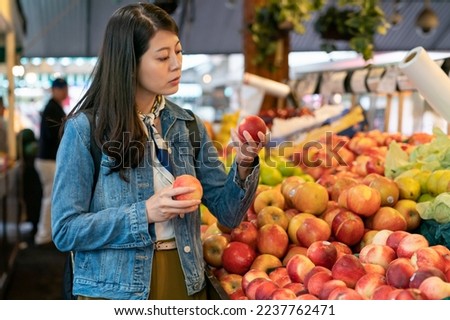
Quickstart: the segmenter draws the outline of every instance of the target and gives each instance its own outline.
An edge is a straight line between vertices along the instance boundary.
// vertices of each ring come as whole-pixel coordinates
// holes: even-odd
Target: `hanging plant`
[[[330,7],[319,17],[314,26],[315,30],[321,35],[331,49],[330,40],[343,40],[348,41],[351,48],[362,55],[365,61],[373,57],[374,38],[375,34],[385,35],[390,26],[386,19],[383,11],[379,6],[377,0],[338,0],[337,6]],[[270,70],[277,66],[268,58],[276,56],[276,52],[280,47],[279,42],[288,32],[293,31],[299,34],[306,33],[305,22],[309,20],[314,12],[321,10],[325,6],[326,0],[268,0],[267,4],[256,9],[254,21],[248,26],[257,49],[257,54],[254,60],[254,64],[267,66]]]
[[[279,42],[285,35],[291,31],[301,34],[305,34],[306,30],[304,23],[311,18],[311,13],[317,10],[323,6],[326,0],[268,0],[267,4],[256,9],[254,21],[248,26],[257,49],[257,54],[253,62],[258,65],[264,64],[270,69],[274,69],[274,64],[267,61],[270,57],[276,55],[276,51],[280,48]]]

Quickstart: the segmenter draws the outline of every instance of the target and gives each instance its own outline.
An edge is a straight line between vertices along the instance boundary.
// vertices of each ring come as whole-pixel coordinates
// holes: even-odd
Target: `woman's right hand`
[[[174,200],[175,196],[195,191],[195,187],[180,187],[174,188],[171,186],[167,186],[156,193],[146,200],[146,210],[149,223],[160,222],[166,221],[178,216],[184,217],[184,214],[193,212],[197,210],[202,200]]]

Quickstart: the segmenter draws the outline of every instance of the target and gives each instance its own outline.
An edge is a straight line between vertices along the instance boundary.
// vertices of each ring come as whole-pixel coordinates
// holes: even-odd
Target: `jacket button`
[[[184,250],[185,253],[189,253],[191,250],[190,246],[185,246],[183,250]]]
[[[172,152],[172,148],[169,147],[167,150],[170,155]]]

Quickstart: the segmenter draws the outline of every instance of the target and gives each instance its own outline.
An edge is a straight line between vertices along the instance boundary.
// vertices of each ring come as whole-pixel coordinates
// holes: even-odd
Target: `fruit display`
[[[430,219],[438,223],[448,223],[450,190],[450,165],[446,164],[450,148],[449,137],[438,132],[433,135],[415,134],[411,137],[374,130],[355,134],[352,138],[335,135],[325,136],[306,148],[304,144],[288,156],[263,151],[261,155],[261,178],[253,202],[244,219],[236,228],[225,231],[218,227],[218,222],[206,215],[202,221],[209,221],[202,229],[205,261],[231,299],[336,300],[367,300],[444,299],[450,296],[450,250],[447,244],[434,244],[419,230],[422,224]]]

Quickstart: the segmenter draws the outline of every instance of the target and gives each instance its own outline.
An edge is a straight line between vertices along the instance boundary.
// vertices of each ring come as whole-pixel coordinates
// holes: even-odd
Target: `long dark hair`
[[[138,3],[125,6],[117,10],[111,17],[107,25],[102,46],[97,63],[91,76],[92,80],[91,84],[84,95],[69,114],[68,118],[85,111],[92,112],[96,118],[94,129],[94,137],[97,144],[105,153],[116,161],[113,171],[120,171],[122,179],[126,168],[133,168],[138,166],[144,156],[144,148],[147,137],[142,127],[135,106],[135,97],[137,82],[137,73],[138,65],[142,56],[149,49],[149,42],[159,30],[169,31],[178,35],[178,28],[176,23],[168,13],[156,5],[145,3]]]

